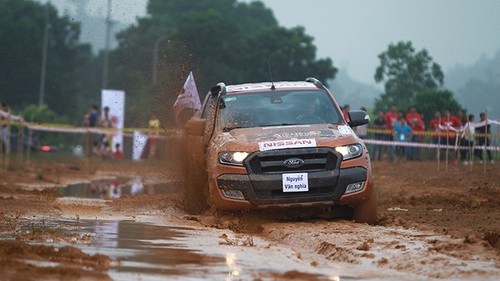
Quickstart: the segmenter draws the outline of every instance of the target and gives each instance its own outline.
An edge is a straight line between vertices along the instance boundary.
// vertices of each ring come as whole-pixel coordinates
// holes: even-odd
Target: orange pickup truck
[[[353,219],[358,222],[375,223],[377,218],[377,198],[373,182],[369,155],[366,145],[350,128],[369,123],[369,115],[363,111],[349,111],[349,121],[345,120],[333,96],[321,82],[314,78],[309,78],[304,81],[288,82],[270,82],[234,85],[220,83],[212,88],[205,98],[200,111],[188,121],[184,129],[184,140],[187,166],[186,170],[185,203],[188,210],[195,212],[212,205],[218,210],[244,210],[262,208],[278,208],[318,206],[326,206],[325,210],[335,211],[335,206],[343,206],[349,209]]]

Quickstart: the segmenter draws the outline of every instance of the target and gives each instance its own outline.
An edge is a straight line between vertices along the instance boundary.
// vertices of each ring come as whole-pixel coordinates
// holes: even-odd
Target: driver
[[[315,102],[307,101],[308,102],[304,102],[303,110],[301,114],[300,114],[295,118],[296,120],[301,122],[302,123],[324,123],[325,121],[317,115],[317,105]]]

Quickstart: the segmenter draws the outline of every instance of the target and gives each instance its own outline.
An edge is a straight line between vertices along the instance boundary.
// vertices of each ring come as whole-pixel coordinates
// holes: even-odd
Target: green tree
[[[426,90],[435,90],[443,85],[444,75],[439,64],[435,63],[425,48],[417,52],[410,41],[406,42],[399,42],[396,44],[390,44],[387,50],[379,55],[380,63],[376,70],[374,78],[377,83],[384,83],[385,93],[382,94],[380,98],[376,100],[376,109],[385,109],[386,105],[395,104],[400,108],[405,108],[414,103],[415,96],[420,92]]]
[[[433,118],[436,111],[440,111],[442,113],[444,109],[449,108],[452,113],[456,113],[460,109],[466,112],[459,103],[454,97],[453,92],[446,90],[425,90],[418,93],[415,98],[414,103],[418,111],[424,113],[424,120],[428,125]]]
[[[333,66],[331,59],[316,59],[316,49],[313,43],[313,38],[305,34],[305,30],[301,27],[289,29],[279,27],[273,13],[260,2],[240,3],[235,0],[209,0],[205,1],[189,0],[150,0],[148,6],[148,16],[140,19],[137,24],[122,32],[118,36],[119,46],[110,56],[111,65],[110,88],[124,89],[127,93],[127,126],[139,125],[147,119],[152,110],[161,112],[162,124],[169,124],[173,104],[189,72],[193,71],[201,99],[211,86],[221,81],[231,84],[235,83],[270,80],[267,59],[271,61],[276,80],[281,79],[304,79],[308,76],[315,76],[324,81],[335,76],[336,70]],[[153,68],[157,70],[156,80],[152,76]]]
[[[319,59],[316,58],[316,48],[313,43],[313,38],[305,33],[305,29],[299,26],[291,29],[280,27],[271,27],[263,30],[253,36],[249,37],[246,43],[247,50],[241,55],[244,56],[245,63],[240,66],[243,75],[241,81],[246,80],[250,82],[254,82],[266,80],[270,80],[270,75],[267,61],[269,60],[272,67],[273,78],[275,81],[284,80],[303,80],[307,77],[312,76],[318,78],[326,84],[327,80],[334,79],[338,70],[333,65],[331,58]]]
[[[47,69],[44,102],[60,114],[77,118],[79,106],[78,98],[81,94],[77,77],[79,69],[91,56],[89,45],[83,45],[78,42],[80,31],[79,24],[74,22],[67,16],[58,16],[56,8],[49,4],[45,5],[27,0],[1,0],[0,5],[0,11],[2,15],[0,19],[0,60],[3,64],[0,68],[0,88],[4,93],[1,100],[8,103],[11,107],[19,109],[33,103],[39,103],[40,75],[42,56],[42,45],[44,34],[46,14],[50,20]]]

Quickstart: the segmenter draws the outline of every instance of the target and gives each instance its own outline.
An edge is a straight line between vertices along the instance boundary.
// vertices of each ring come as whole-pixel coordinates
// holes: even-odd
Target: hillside
[[[454,92],[457,99],[469,112],[478,116],[480,112],[488,111],[489,119],[496,119],[500,118],[500,49],[492,59],[485,56],[481,57],[477,62],[470,66],[458,65],[452,69],[445,73],[445,87]]]
[[[358,109],[362,107],[373,108],[375,99],[377,97],[380,95],[380,91],[373,85],[366,84],[353,80],[349,75],[346,69],[340,68],[334,81],[333,82],[329,81],[330,89],[336,100],[341,106],[348,104],[351,106],[351,109]]]

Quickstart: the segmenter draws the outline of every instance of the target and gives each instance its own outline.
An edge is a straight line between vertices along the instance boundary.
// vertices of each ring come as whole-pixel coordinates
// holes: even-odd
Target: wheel
[[[361,204],[355,207],[353,217],[354,221],[358,223],[367,223],[371,225],[375,224],[377,221],[377,211],[378,201],[376,192],[374,187],[368,199]]]
[[[207,180],[207,176],[204,168],[202,164],[196,163],[195,159],[188,159],[186,167],[185,177],[183,189],[183,197],[184,207],[187,212],[191,214],[199,214],[206,210],[209,206],[207,198],[208,188]]]

